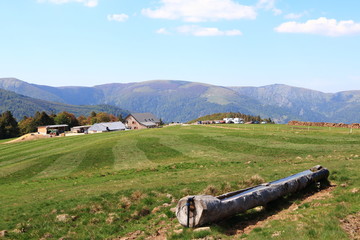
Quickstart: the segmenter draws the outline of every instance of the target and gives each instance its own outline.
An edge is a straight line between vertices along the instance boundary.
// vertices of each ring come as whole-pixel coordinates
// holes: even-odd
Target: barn
[[[55,125],[39,126],[38,129],[38,133],[41,134],[45,135],[49,134],[58,135],[63,133],[67,130],[68,126],[69,125],[63,124],[61,125]]]
[[[93,125],[88,129],[88,133],[97,133],[101,132],[118,131],[124,130],[126,129],[125,125],[121,122],[108,122],[104,123],[97,123]]]

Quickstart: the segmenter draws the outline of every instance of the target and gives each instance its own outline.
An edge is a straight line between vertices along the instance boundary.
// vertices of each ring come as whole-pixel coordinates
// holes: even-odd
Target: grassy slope
[[[171,127],[160,129],[106,133],[91,135],[49,139],[12,144],[0,144],[0,230],[5,229],[10,231],[17,229],[24,233],[9,232],[9,237],[13,239],[23,239],[47,237],[52,238],[68,237],[73,239],[118,237],[137,230],[144,231],[144,236],[153,234],[163,225],[167,226],[170,238],[182,238],[200,237],[209,234],[225,238],[242,238],[228,233],[227,225],[255,219],[258,213],[251,211],[217,225],[211,225],[212,233],[197,233],[186,231],[179,235],[171,235],[177,221],[170,209],[177,203],[167,194],[171,194],[176,200],[188,194],[200,194],[208,185],[214,185],[220,193],[244,186],[244,182],[253,175],[258,174],[267,181],[275,180],[319,164],[331,169],[331,181],[338,185],[332,193],[333,197],[317,200],[315,204],[304,204],[292,213],[298,216],[296,221],[273,220],[263,227],[254,229],[246,238],[251,239],[269,239],[273,233],[281,231],[281,239],[294,239],[294,231],[298,239],[346,239],[346,234],[339,228],[339,220],[352,213],[359,212],[360,204],[359,195],[351,192],[354,188],[360,188],[359,174],[360,166],[359,149],[360,131],[351,133],[346,129],[308,128],[294,128],[289,126],[273,125],[262,126],[228,125],[228,129],[197,126]],[[66,222],[58,222],[55,217],[61,214],[68,214],[75,219]],[[165,203],[171,203],[155,213],[148,212]]]

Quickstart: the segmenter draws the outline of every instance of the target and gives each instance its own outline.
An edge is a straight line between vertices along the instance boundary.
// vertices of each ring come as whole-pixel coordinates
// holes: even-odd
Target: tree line
[[[24,116],[22,120],[19,122],[15,119],[10,111],[4,111],[0,116],[0,139],[4,139],[17,137],[28,133],[37,132],[37,127],[42,126],[60,124],[67,124],[70,128],[74,126],[85,125],[92,125],[96,123],[103,122],[108,122],[123,121],[122,115],[116,116],[103,112],[96,113],[95,111],[91,112],[89,116],[82,116],[77,117],[73,114],[65,111],[57,114],[52,114],[48,115],[45,111],[40,112],[36,112],[34,116],[30,117]]]

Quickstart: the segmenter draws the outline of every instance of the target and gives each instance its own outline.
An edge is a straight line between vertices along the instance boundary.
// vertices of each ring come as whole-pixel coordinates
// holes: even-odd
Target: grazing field
[[[217,239],[350,239],[359,219],[360,203],[360,130],[306,127],[302,128],[283,125],[213,125],[209,126],[178,126],[136,131],[116,132],[60,138],[54,138],[0,145],[0,230],[6,230],[5,239],[119,239],[124,236],[130,239],[165,239],[188,239],[212,236]],[[258,208],[211,225],[209,229],[198,232],[180,227],[172,210],[178,199],[186,195],[206,193],[219,194],[265,181],[270,181],[302,171],[318,164],[327,167],[330,171],[331,186],[318,192],[303,192],[283,198],[264,208]]]

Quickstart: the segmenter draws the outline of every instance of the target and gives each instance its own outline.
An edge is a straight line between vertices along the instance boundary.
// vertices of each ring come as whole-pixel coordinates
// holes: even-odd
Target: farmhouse
[[[132,113],[125,118],[125,124],[127,128],[132,129],[137,129],[154,128],[159,126],[160,125],[160,121],[156,116],[151,113]]]
[[[126,129],[125,125],[121,122],[108,122],[104,123],[97,123],[93,125],[88,129],[88,133],[94,133],[103,132],[116,131],[125,130]]]
[[[49,134],[53,134],[58,135],[65,132],[68,127],[68,125],[64,124],[62,125],[55,125],[39,126],[38,129],[38,133],[41,134],[45,135]]]

